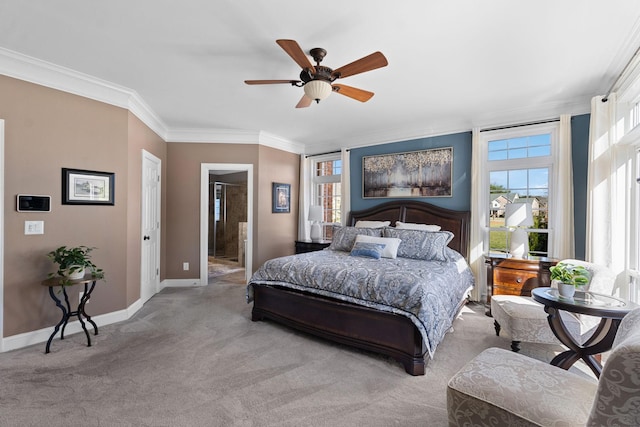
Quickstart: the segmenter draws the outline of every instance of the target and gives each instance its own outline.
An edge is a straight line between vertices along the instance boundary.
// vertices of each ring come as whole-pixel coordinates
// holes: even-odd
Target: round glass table
[[[534,300],[544,305],[550,327],[555,335],[568,349],[552,359],[551,364],[567,370],[581,358],[599,379],[603,367],[594,356],[607,351],[611,349],[617,330],[622,319],[625,315],[638,306],[632,302],[619,298],[588,291],[576,291],[574,296],[570,298],[560,296],[556,288],[543,287],[532,289],[532,296]],[[581,344],[568,331],[558,311],[564,311],[598,317],[600,321],[592,335]]]

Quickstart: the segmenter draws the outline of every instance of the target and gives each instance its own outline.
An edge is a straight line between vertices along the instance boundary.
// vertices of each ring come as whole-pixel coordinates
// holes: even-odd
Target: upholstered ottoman
[[[503,329],[512,339],[511,350],[518,352],[520,342],[526,342],[550,344],[562,344],[557,339],[550,328],[544,306],[536,302],[530,297],[507,295],[494,295],[491,299],[491,313],[494,318],[494,324],[497,336]],[[575,337],[581,337],[581,325],[579,320],[570,313],[562,312],[560,314],[569,332]]]
[[[574,426],[586,424],[596,395],[597,382],[543,362],[502,349],[491,348],[482,352],[450,379],[447,389],[447,406],[450,426]]]

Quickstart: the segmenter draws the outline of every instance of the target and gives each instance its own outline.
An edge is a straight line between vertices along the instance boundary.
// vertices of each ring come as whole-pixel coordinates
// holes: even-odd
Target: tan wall
[[[106,272],[106,282],[99,282],[94,292],[89,311],[93,316],[125,309],[140,297],[140,236],[141,150],[145,149],[161,159],[164,168],[166,161],[166,145],[163,140],[127,110],[0,75],[0,118],[5,120],[5,216],[4,337],[49,327],[59,321],[61,313],[40,283],[55,267],[46,257],[47,252],[61,245],[85,245],[97,247],[92,260]],[[61,205],[61,171],[62,167],[115,172],[115,206],[83,206]],[[48,213],[20,213],[15,210],[15,196],[19,193],[51,195],[52,211]],[[24,235],[24,223],[28,220],[44,220],[45,235]],[[69,294],[73,302],[77,301],[79,289],[71,288]],[[161,272],[165,255],[161,252]],[[162,216],[166,212],[163,201]],[[163,183],[167,173],[163,170]],[[166,228],[163,222],[163,235]]]
[[[106,282],[100,282],[93,294],[90,313],[96,315],[126,308],[127,224],[128,171],[127,166],[127,110],[22,81],[0,76],[0,118],[5,120],[5,193],[4,326],[4,337],[52,326],[59,321],[61,313],[40,283],[54,267],[45,254],[60,245],[84,245],[97,247],[93,261],[106,272]],[[62,167],[115,172],[115,206],[78,206],[61,204],[61,171]],[[18,193],[50,195],[52,207],[50,213],[18,213],[15,208],[15,198]],[[25,220],[44,220],[44,235],[24,235]],[[69,292],[76,301],[78,288]]]
[[[295,241],[297,237],[299,180],[300,159],[298,155],[263,146],[259,146],[259,159],[260,163],[257,192],[260,196],[255,214],[257,218],[257,236],[253,262],[256,268],[269,259],[281,256],[290,255],[295,252]],[[291,184],[290,213],[272,213],[272,182]]]
[[[55,267],[45,254],[59,246],[89,245],[97,247],[92,260],[106,272],[106,282],[99,282],[91,300],[90,315],[97,315],[123,310],[140,298],[140,238],[141,150],[145,149],[162,160],[161,279],[193,278],[199,274],[199,249],[200,163],[238,163],[254,165],[254,215],[253,270],[270,257],[293,254],[297,225],[299,159],[297,155],[254,144],[192,144],[166,143],[131,113],[125,109],[0,75],[0,119],[5,120],[5,211],[3,336],[7,337],[50,327],[59,321],[61,313],[40,283]],[[76,206],[61,204],[61,171],[62,167],[115,172],[115,206]],[[47,213],[20,213],[15,210],[15,196],[20,193],[51,195],[52,211]],[[271,182],[291,183],[291,214],[271,214]],[[44,235],[24,235],[24,223],[28,220],[44,220]],[[79,288],[68,291],[72,301],[77,301]],[[191,263],[191,270],[185,273],[181,267],[184,261]]]
[[[247,144],[214,144],[168,143],[167,214],[166,265],[166,277],[173,279],[187,279],[198,277],[200,264],[200,168],[202,163],[237,163],[254,165],[254,210],[253,261],[252,271],[256,270],[265,260],[275,257],[293,254],[297,230],[299,163],[298,155],[263,146]],[[271,186],[272,182],[291,183],[291,214],[271,214]],[[182,271],[182,262],[190,262],[190,271]]]
[[[127,252],[127,289],[126,302],[128,307],[140,298],[141,256],[141,202],[142,180],[142,153],[143,149],[157,157],[161,160],[162,177],[161,182],[161,228],[160,281],[165,278],[164,266],[166,257],[166,250],[162,240],[166,234],[166,223],[164,219],[166,215],[166,164],[166,142],[152,131],[133,114],[128,113],[128,172],[129,176],[128,195],[127,228],[128,241]]]
[[[163,244],[166,248],[166,277],[172,279],[190,279],[199,277],[200,267],[200,176],[202,163],[221,163],[252,164],[254,168],[254,189],[257,181],[258,146],[253,144],[236,144],[167,143],[167,196],[166,219],[167,229],[166,238]],[[190,270],[184,272],[182,268],[183,262],[189,262]],[[257,195],[254,190],[254,206],[257,206]]]

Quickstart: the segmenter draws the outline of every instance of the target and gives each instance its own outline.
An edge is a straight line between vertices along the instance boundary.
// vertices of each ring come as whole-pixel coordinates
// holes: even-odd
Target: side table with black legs
[[[540,287],[532,290],[532,296],[534,300],[544,305],[544,309],[548,316],[548,322],[554,334],[568,349],[554,357],[550,364],[567,370],[581,358],[599,379],[603,367],[594,356],[605,352],[611,349],[618,328],[624,316],[638,306],[632,302],[619,298],[586,291],[576,291],[574,297],[570,298],[560,296],[557,289],[548,287]],[[600,317],[600,322],[591,336],[582,344],[578,343],[567,329],[559,313],[560,310],[574,313]]]
[[[94,331],[94,335],[98,335],[98,328],[96,324],[85,311],[85,306],[90,298],[92,292],[96,285],[98,278],[91,274],[87,274],[81,279],[71,280],[55,277],[45,280],[41,284],[49,288],[49,294],[57,306],[62,312],[62,318],[55,326],[53,332],[47,341],[45,353],[49,353],[51,342],[62,326],[60,340],[64,339],[64,332],[68,322],[71,317],[76,315],[87,338],[87,346],[91,346],[91,340],[90,335],[86,327],[85,320],[93,326]],[[67,292],[67,288],[77,285],[83,285],[84,289],[76,310],[72,310]],[[58,296],[63,297],[64,305],[59,297]]]

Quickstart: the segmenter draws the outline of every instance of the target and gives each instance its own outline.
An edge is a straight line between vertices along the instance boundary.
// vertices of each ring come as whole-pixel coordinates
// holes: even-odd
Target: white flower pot
[[[80,270],[75,269],[72,271],[67,270],[65,273],[65,277],[66,277],[71,280],[78,280],[83,278],[85,274],[85,268],[81,268]]]
[[[558,291],[560,296],[562,297],[571,298],[574,296],[575,292],[575,286],[571,284],[563,283],[558,283]]]

